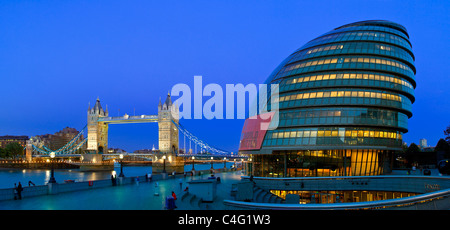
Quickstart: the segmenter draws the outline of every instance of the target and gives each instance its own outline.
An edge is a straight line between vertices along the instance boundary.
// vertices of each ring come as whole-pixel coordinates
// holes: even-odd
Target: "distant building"
[[[13,143],[16,142],[20,144],[20,145],[24,147],[26,146],[26,141],[30,138],[27,136],[17,136],[7,135],[5,136],[0,136],[0,148],[5,148],[9,143]]]
[[[46,146],[50,149],[55,151],[61,148],[78,135],[80,133],[74,128],[67,127],[59,131],[54,134],[50,134],[40,135],[36,136],[41,140],[42,144]],[[81,138],[75,143],[73,144],[77,144],[83,140],[83,136],[81,136]],[[85,150],[85,146],[83,146],[79,151]]]
[[[136,150],[132,153],[144,154],[148,154],[159,153],[160,151],[156,149],[152,148],[154,149],[146,149]]]
[[[125,153],[128,152],[124,150],[119,148],[109,148],[108,151],[109,154],[116,154]]]
[[[424,152],[434,152],[435,148],[434,146],[429,146],[424,148],[421,150]]]
[[[420,139],[420,148],[423,148],[421,149],[426,148],[428,147],[427,144],[427,140],[423,138],[424,139]]]

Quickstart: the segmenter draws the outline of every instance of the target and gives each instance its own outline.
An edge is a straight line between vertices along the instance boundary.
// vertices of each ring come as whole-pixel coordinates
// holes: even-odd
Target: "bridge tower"
[[[163,105],[160,98],[158,109],[158,120],[159,142],[159,146],[160,154],[155,155],[153,159],[152,168],[152,172],[163,172],[164,170],[168,173],[174,172],[180,173],[184,172],[184,162],[182,157],[177,157],[178,150],[179,146],[179,133],[178,129],[173,122],[178,124],[179,120],[179,113],[178,106],[172,104],[170,93],[168,93],[167,97]]]
[[[108,124],[104,122],[98,122],[99,117],[108,117],[108,109],[104,110],[101,105],[98,97],[94,107],[91,109],[90,104],[87,112],[88,124],[88,133],[87,148],[87,152],[92,153],[100,153],[107,152],[108,146]]]
[[[163,105],[159,100],[158,111],[158,117],[159,139],[159,151],[166,153],[177,153],[179,140],[178,131],[177,127],[173,124],[172,120],[178,124],[178,108],[172,104],[171,98],[169,93]]]

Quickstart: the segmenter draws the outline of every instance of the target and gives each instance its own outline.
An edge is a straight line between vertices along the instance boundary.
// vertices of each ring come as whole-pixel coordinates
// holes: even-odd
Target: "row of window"
[[[404,80],[400,78],[387,75],[376,74],[358,73],[339,73],[335,74],[319,74],[307,76],[303,76],[289,79],[283,81],[281,85],[297,84],[298,83],[314,81],[330,80],[339,79],[352,79],[367,80],[384,81],[388,82],[402,85],[407,87],[413,90],[413,86],[409,82]]]
[[[333,58],[329,58],[311,61],[308,61],[296,64],[287,65],[284,70],[284,72],[292,71],[292,70],[311,66],[328,64],[343,63],[368,63],[382,65],[387,65],[392,66],[414,73],[412,69],[408,66],[404,64],[397,61],[386,59],[379,58],[361,57],[349,57],[345,58],[341,57],[335,57]]]
[[[383,110],[379,109],[369,109],[361,108],[357,109],[353,108],[331,108],[327,109],[311,109],[288,111],[280,111],[279,127],[284,127],[308,125],[370,125],[377,126],[381,125],[386,126],[401,127],[407,130],[408,122],[408,118],[404,113]]]
[[[340,54],[355,53],[371,53],[376,54],[387,55],[397,57],[414,64],[414,61],[411,54],[402,49],[393,46],[382,44],[378,44],[367,42],[346,42],[344,43],[334,44],[311,48],[297,53],[289,62],[295,62],[299,60],[309,58],[326,55]]]
[[[362,26],[358,25],[358,26],[347,27],[345,28],[341,28],[337,30],[333,30],[322,35],[323,36],[336,33],[336,32],[343,33],[341,32],[358,31],[377,31],[391,33],[395,34],[407,40],[409,39],[408,37],[403,31],[387,27],[381,26]]]
[[[280,119],[288,119],[306,117],[312,118],[317,117],[333,117],[350,116],[354,116],[363,118],[386,119],[391,117],[398,118],[400,113],[393,111],[379,109],[367,108],[313,108],[315,109],[308,108],[310,109],[305,109],[285,111],[281,111],[279,114]]]
[[[395,57],[403,60],[413,65],[414,61],[411,55],[405,51],[398,48],[394,49],[395,48],[389,46],[370,43],[365,43],[364,47],[360,47],[356,44],[360,44],[363,42],[353,42],[351,43],[342,43],[345,45],[332,45],[338,47],[337,49],[324,51],[313,52],[310,54],[307,53],[312,50],[306,50],[295,54],[295,56],[288,62],[291,63],[296,62],[303,59],[312,58],[322,56],[338,55],[349,54],[369,54],[382,55],[391,57]],[[323,47],[318,47],[314,48],[319,50]],[[393,50],[388,52],[388,49]],[[338,48],[342,46],[344,48]]]
[[[317,98],[340,97],[347,97],[372,98],[390,100],[395,101],[402,102],[402,97],[394,94],[376,92],[362,91],[347,91],[341,90],[339,91],[335,91],[313,92],[308,92],[289,95],[284,96],[280,96],[278,101],[277,101],[275,97],[275,102],[280,102],[288,101],[293,100],[310,99]]]
[[[377,44],[366,42],[356,42],[354,43],[349,43],[335,44],[318,47],[309,49],[310,50],[305,50],[306,54],[310,54],[324,51],[340,49],[340,50],[345,49],[353,48],[354,49],[368,49],[373,48],[390,52],[390,51],[394,51],[394,50],[398,52],[398,49],[393,46],[382,44]]]
[[[300,100],[294,100],[286,101],[278,103],[279,109],[284,109],[296,107],[314,106],[333,105],[333,106],[340,105],[350,105],[369,106],[367,105],[378,107],[390,107],[407,111],[410,113],[412,108],[412,102],[407,98],[402,96],[402,102],[395,101],[391,100],[372,98],[364,98],[342,97],[316,98]],[[269,103],[268,110],[272,109],[271,108]],[[411,117],[411,114],[407,115]]]
[[[315,137],[338,137],[342,138],[346,137],[357,138],[368,138],[366,137],[375,138],[402,139],[402,134],[398,132],[386,131],[369,130],[365,129],[347,128],[313,128],[304,130],[302,129],[298,129],[283,131],[279,131],[269,132],[266,137],[266,139],[291,138],[299,138],[306,137],[304,138]]]
[[[306,148],[306,146],[380,146],[399,149],[402,144],[402,140],[393,138],[378,138],[370,137],[364,138],[342,137],[304,137],[300,138],[290,138],[268,139],[263,140],[263,147],[271,147],[292,146],[298,148]]]
[[[308,67],[301,68],[295,69],[291,71],[285,72],[282,70],[278,72],[276,76],[273,80],[277,80],[294,75],[297,75],[311,72],[320,71],[325,71],[341,69],[354,69],[375,70],[379,70],[385,72],[392,72],[396,74],[401,74],[407,77],[407,79],[411,81],[412,84],[415,79],[415,77],[413,72],[401,69],[394,66],[387,65],[383,65],[371,63],[364,63],[354,62],[344,63],[344,58],[342,58],[342,62],[338,63],[318,65],[312,65]]]
[[[316,150],[275,151],[272,155],[252,155],[253,175],[258,176],[272,177],[283,176],[285,172],[287,177],[330,176],[352,176],[375,175],[379,175],[383,173],[384,160],[389,159],[388,155],[390,151],[385,150],[365,149],[344,149],[340,150]]]
[[[411,50],[411,45],[407,41],[407,40],[401,37],[394,35],[382,32],[376,32],[368,31],[364,32],[360,31],[358,32],[347,32],[337,33],[320,37],[309,42],[302,48],[305,48],[317,45],[322,43],[326,43],[342,41],[363,40],[379,41],[386,42],[399,45],[407,49],[407,50]]]

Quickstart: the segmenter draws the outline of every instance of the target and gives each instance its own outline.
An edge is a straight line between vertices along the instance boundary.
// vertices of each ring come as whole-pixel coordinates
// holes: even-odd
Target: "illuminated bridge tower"
[[[104,122],[98,121],[101,117],[108,117],[108,109],[104,110],[101,105],[98,97],[94,107],[92,108],[89,106],[87,113],[88,117],[88,130],[87,153],[102,153],[107,151],[108,147],[108,124]]]
[[[161,99],[158,106],[158,115],[159,137],[159,151],[167,153],[176,153],[178,150],[179,137],[178,136],[178,131],[175,125],[172,120],[178,124],[178,108],[172,105],[170,94],[169,93],[164,104],[161,104]]]
[[[173,122],[178,123],[179,112],[177,106],[172,104],[170,95],[169,93],[163,105],[160,100],[158,107],[158,120],[159,142],[159,148],[160,152],[159,154],[155,154],[153,158],[152,169],[153,172],[164,172],[171,173],[174,171],[177,173],[184,173],[184,162],[182,157],[177,157],[179,142],[179,133],[178,129]]]

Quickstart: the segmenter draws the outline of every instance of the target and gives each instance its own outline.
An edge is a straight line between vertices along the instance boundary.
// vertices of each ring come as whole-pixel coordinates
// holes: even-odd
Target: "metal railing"
[[[424,209],[450,209],[450,189],[443,190],[419,195],[408,197],[395,199],[376,201],[345,203],[321,204],[288,204],[266,203],[259,203],[225,200],[222,202],[227,206],[241,209],[260,210],[352,210],[375,209],[421,209],[418,207],[427,203],[432,203],[432,205]]]
[[[147,119],[156,120],[158,119],[158,115],[141,115],[135,116],[123,115],[125,116],[109,117],[101,117],[97,120],[100,121],[105,121],[103,122],[110,121],[129,120],[140,120]]]

